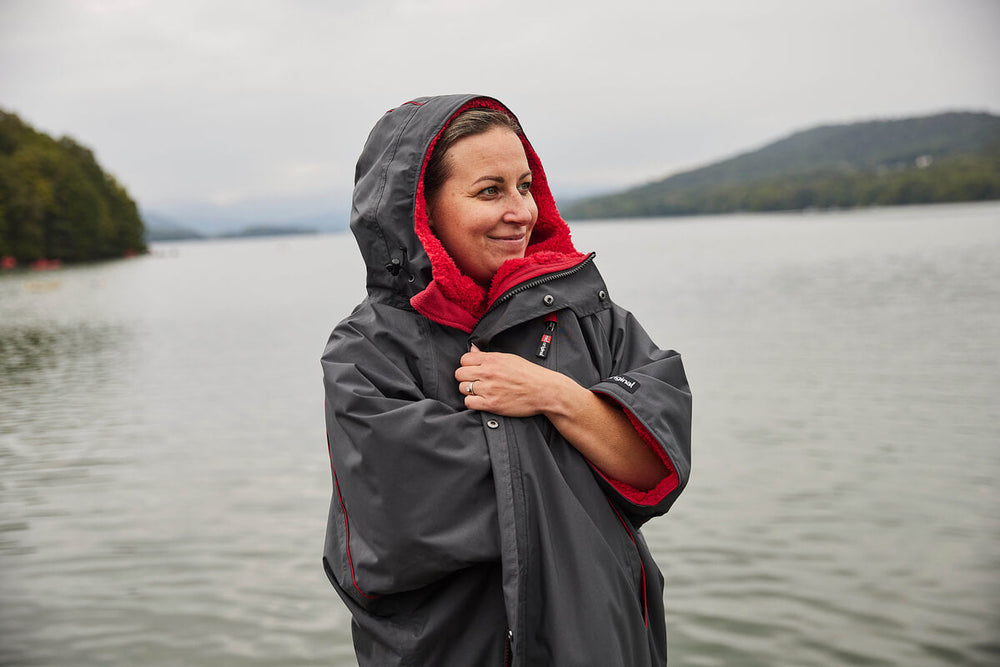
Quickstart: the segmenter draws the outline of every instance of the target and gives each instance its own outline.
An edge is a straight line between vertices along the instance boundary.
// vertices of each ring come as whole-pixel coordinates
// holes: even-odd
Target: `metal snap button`
[[[600,290],[599,292],[599,296],[600,300],[604,300],[607,298],[607,294],[605,290]]]
[[[546,294],[543,298],[543,303],[547,306],[551,306],[554,302],[554,297],[550,294]]]
[[[492,429],[496,429],[499,428],[499,423],[496,419],[491,419],[487,421],[487,426]]]

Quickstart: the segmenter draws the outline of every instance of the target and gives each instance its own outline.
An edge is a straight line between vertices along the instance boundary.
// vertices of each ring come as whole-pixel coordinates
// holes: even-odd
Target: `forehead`
[[[527,158],[520,138],[512,130],[497,127],[483,133],[462,138],[449,149],[447,156],[452,175],[474,176],[483,171],[518,171],[518,175],[529,171]]]

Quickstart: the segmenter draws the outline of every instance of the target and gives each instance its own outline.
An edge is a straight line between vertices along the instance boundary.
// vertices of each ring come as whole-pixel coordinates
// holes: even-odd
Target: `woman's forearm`
[[[580,385],[568,376],[511,354],[483,352],[475,348],[461,358],[461,365],[455,373],[468,408],[489,411],[509,417],[546,416],[565,439],[606,476],[640,490],[650,490],[665,477],[669,471],[660,458],[644,442],[620,408]]]
[[[560,389],[551,395],[542,411],[566,440],[576,448],[599,470],[606,476],[640,490],[650,490],[669,473],[661,459],[643,441],[624,412],[614,404],[578,384],[566,375],[558,374],[561,378],[553,382]]]

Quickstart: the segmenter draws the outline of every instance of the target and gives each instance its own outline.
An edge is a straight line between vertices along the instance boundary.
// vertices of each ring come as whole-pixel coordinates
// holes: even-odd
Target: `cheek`
[[[453,202],[440,195],[437,200],[428,204],[427,211],[427,222],[433,234],[441,239],[451,238],[455,236],[456,228],[456,220],[460,220],[461,216],[456,213],[456,208]]]
[[[538,208],[536,204],[532,201],[529,206],[531,213],[531,223],[529,233],[530,234],[533,230],[538,220]]]
[[[446,249],[454,258],[468,259],[477,255],[481,250],[483,239],[490,226],[484,219],[480,210],[473,206],[463,205],[456,205],[453,201],[450,205],[444,206],[439,209],[436,223],[432,223],[432,231],[439,238]]]

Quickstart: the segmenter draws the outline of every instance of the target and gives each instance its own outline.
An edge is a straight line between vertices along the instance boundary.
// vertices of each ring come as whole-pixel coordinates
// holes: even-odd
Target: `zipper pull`
[[[546,324],[540,339],[539,345],[536,354],[536,358],[545,359],[548,355],[549,350],[557,325],[557,317],[555,313],[550,313],[545,319]]]

